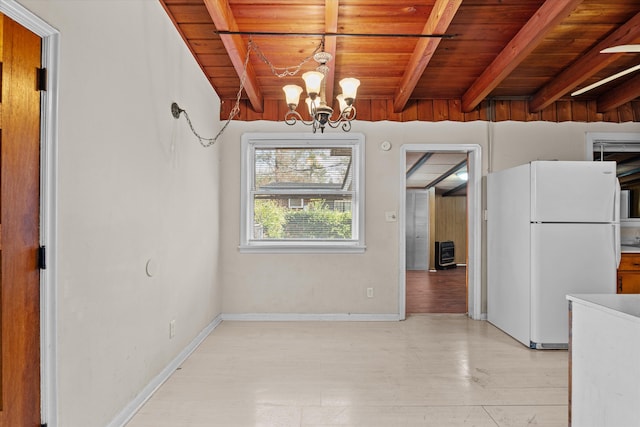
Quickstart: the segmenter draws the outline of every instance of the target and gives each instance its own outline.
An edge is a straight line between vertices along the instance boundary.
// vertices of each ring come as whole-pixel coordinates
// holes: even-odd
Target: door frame
[[[47,247],[46,269],[41,271],[40,279],[41,291],[40,303],[41,379],[41,422],[51,427],[57,427],[57,300],[56,288],[57,252],[57,123],[59,51],[60,32],[14,0],[0,0],[0,12],[42,38],[42,67],[47,69],[47,90],[41,93],[41,134],[40,183],[41,187],[40,206],[40,245]]]
[[[411,152],[459,152],[468,154],[467,214],[468,254],[467,268],[468,282],[467,286],[468,304],[468,315],[475,320],[482,320],[481,307],[481,196],[482,165],[481,146],[477,144],[408,144],[401,147],[400,154],[400,161],[399,220],[399,282],[398,286],[399,292],[399,315],[401,319],[406,319],[406,238],[405,234],[406,220],[406,153]]]

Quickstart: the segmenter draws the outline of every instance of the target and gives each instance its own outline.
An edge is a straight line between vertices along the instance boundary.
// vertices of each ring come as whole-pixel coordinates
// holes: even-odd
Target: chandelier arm
[[[309,126],[313,124],[315,122],[311,121],[305,121],[302,117],[297,111],[293,110],[289,110],[285,115],[284,120],[287,125],[293,125],[299,122],[305,125]]]
[[[348,121],[354,120],[356,117],[356,110],[355,106],[352,105],[348,107],[341,113],[341,117]]]
[[[326,123],[332,128],[338,128],[341,124],[343,130],[347,131],[347,123],[348,125],[348,129],[352,128],[350,122],[355,119],[356,111],[354,106],[350,106],[343,110],[335,121],[330,119]]]
[[[327,124],[332,128],[336,128],[344,121],[340,119],[338,119],[334,121],[330,120],[328,120],[326,124]]]

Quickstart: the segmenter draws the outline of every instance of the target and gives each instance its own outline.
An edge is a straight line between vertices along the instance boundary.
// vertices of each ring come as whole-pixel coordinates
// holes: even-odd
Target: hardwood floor
[[[467,290],[466,267],[460,265],[456,268],[446,270],[428,271],[406,270],[406,314],[429,313],[467,313]]]

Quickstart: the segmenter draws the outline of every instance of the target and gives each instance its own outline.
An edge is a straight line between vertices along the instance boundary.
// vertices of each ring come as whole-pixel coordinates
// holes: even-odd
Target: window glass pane
[[[254,199],[254,223],[252,234],[253,240],[348,240],[352,239],[352,196],[336,196],[319,194],[315,195],[279,195],[256,195]]]
[[[320,138],[305,134],[281,134],[245,133],[242,137],[242,205],[240,239],[240,250],[244,252],[285,252],[305,253],[321,252],[360,253],[365,251],[364,226],[364,137],[360,134],[325,134]]]
[[[352,166],[352,147],[316,148],[289,148],[285,147],[273,148],[266,148],[256,147],[255,152],[255,175],[254,188],[259,191],[295,189],[300,190],[349,190],[351,185]]]

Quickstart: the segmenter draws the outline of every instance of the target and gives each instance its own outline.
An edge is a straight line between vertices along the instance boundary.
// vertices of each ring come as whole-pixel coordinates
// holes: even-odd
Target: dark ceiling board
[[[442,194],[442,197],[447,197],[452,196],[461,195],[462,190],[465,190],[464,194],[466,195],[467,184],[465,181],[465,183],[458,186],[452,189],[447,191]]]
[[[466,166],[468,160],[464,160],[451,168],[441,175],[436,179],[430,182],[425,188],[426,189],[432,188],[433,187],[461,169]]]
[[[635,168],[627,171],[618,173],[617,176],[621,179],[626,177],[635,175],[640,174],[640,168]]]
[[[582,0],[546,0],[524,25],[520,29],[516,35],[508,41],[504,48],[465,93],[462,98],[462,108],[466,113],[474,108],[502,82],[535,48],[545,36],[549,34]]]
[[[431,152],[427,152],[422,155],[412,166],[406,173],[406,178],[408,178],[416,172],[423,165],[427,162],[427,160],[434,154]]]
[[[598,105],[598,112],[602,113],[616,108],[640,96],[640,75],[636,72],[634,77],[614,89],[610,90],[599,97],[597,101]]]
[[[441,40],[439,39],[420,39],[416,44],[415,48],[409,60],[404,74],[395,92],[393,105],[395,114],[403,111],[422,74],[431,60]],[[442,34],[447,31],[463,0],[436,0],[433,8],[422,30],[422,34]]]
[[[565,69],[550,82],[538,91],[533,97],[530,103],[530,109],[533,111],[538,111],[572,90],[580,86],[584,80],[591,76],[617,59],[615,54],[603,54],[599,52],[603,49],[620,44],[625,44],[634,42],[638,37],[640,30],[640,12],[602,40],[595,44],[591,49]]]
[[[454,37],[440,40],[434,51],[416,55],[419,40],[433,40],[429,38],[355,36],[355,33],[410,33],[430,35],[425,29],[436,4],[454,4],[433,0],[416,3],[408,0],[289,0],[159,0],[221,99],[234,99],[238,90],[249,39],[247,35],[216,34],[216,30],[247,32],[309,32],[351,34],[347,36],[326,38],[326,47],[336,54],[330,63],[329,92],[340,93],[338,82],[345,77],[357,77],[362,81],[358,94],[359,99],[385,100],[385,117],[397,121],[404,117],[426,117],[424,113],[415,113],[415,102],[428,99],[459,103],[501,53],[513,46],[522,49],[517,36],[531,20],[549,21],[549,16],[536,16],[545,4],[548,10],[568,0],[463,0],[443,33]],[[597,57],[605,55],[592,53],[603,40],[609,39],[640,12],[640,0],[583,0],[545,34],[515,67],[509,62],[510,71],[503,76],[495,74],[484,89],[494,86],[480,101],[497,97],[532,100],[527,113],[516,117],[546,120],[557,118],[558,114],[534,113],[551,100],[567,99],[571,91],[594,82],[640,62],[640,54],[612,55],[603,65],[598,57],[598,71],[589,65],[590,75],[575,66],[589,55]],[[637,119],[636,108],[630,106],[639,100],[632,75],[580,96],[578,100],[595,102],[589,108],[588,121]],[[276,77],[255,53],[251,52],[249,60],[250,72],[242,99],[251,99],[253,112],[260,111],[266,103],[281,102],[283,98],[281,87],[287,83],[301,84],[300,75],[318,66],[313,60],[303,65],[298,75],[284,79]],[[270,62],[279,67],[297,65],[318,45],[321,36],[274,36],[253,36]],[[632,24],[620,40],[640,44],[640,27]],[[547,92],[560,77],[562,82],[571,82],[567,91],[558,89]],[[596,114],[596,108],[621,108],[619,113]],[[381,112],[363,107],[364,116],[384,117]],[[433,114],[434,119],[447,119],[450,115]],[[261,113],[242,116],[257,120]],[[214,18],[223,22],[219,29],[214,24]],[[422,72],[420,59],[428,63]],[[475,108],[468,117],[477,115]]]

